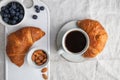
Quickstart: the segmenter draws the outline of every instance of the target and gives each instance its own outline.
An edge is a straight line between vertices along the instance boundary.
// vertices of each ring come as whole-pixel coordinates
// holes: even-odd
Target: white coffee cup
[[[66,57],[71,56],[76,56],[74,57],[79,56],[80,56],[84,53],[85,53],[89,46],[89,37],[85,31],[79,28],[75,28],[71,29],[66,32],[65,33],[62,38],[61,48],[58,50],[58,53],[61,55],[68,56]],[[68,50],[65,43],[66,37],[67,37],[69,33],[73,32],[74,31],[78,31],[82,33],[86,39],[86,44],[84,48],[84,49],[79,52],[75,53],[70,51],[71,50]]]

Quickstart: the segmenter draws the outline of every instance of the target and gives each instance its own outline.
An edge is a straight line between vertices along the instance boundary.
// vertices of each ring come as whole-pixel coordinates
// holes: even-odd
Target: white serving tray
[[[32,47],[30,48],[34,47],[38,47],[42,49],[47,51],[50,55],[50,17],[48,8],[44,3],[39,0],[33,0],[33,5],[32,7],[28,9],[26,7],[26,17],[24,21],[18,25],[13,27],[11,26],[6,26],[5,24],[5,42],[7,41],[7,37],[10,33],[15,31],[23,27],[28,26],[33,26],[37,27],[41,29],[46,33],[44,37],[41,38],[41,39],[34,43]],[[36,69],[30,66],[27,62],[26,58],[25,57],[24,64],[23,63],[22,67],[18,67],[10,61],[7,55],[5,53],[5,77],[6,79],[4,80],[44,80],[42,76],[41,69]],[[40,12],[41,13],[36,13],[33,6],[35,5],[44,6],[45,8],[45,10]],[[47,71],[48,79],[49,80],[50,78],[50,61],[46,67],[48,67],[48,73]],[[38,18],[37,20],[32,19],[32,15],[35,14],[39,17]],[[5,43],[5,47],[6,45],[8,43]],[[23,2],[21,1],[23,0],[19,0],[18,1],[19,1]],[[5,1],[10,1],[11,0],[8,0]],[[13,1],[16,1],[16,0]]]

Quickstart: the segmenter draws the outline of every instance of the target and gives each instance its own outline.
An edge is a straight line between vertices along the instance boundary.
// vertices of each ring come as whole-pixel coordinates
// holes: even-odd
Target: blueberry
[[[0,13],[2,17],[4,14],[4,12],[2,11]]]
[[[11,4],[13,6],[15,3],[16,2],[10,2],[12,3],[8,3]]]
[[[10,18],[11,17],[10,14],[7,14],[7,17]]]
[[[9,16],[7,14],[3,14],[4,19],[5,18]]]
[[[19,4],[19,9],[23,9],[24,8],[20,5]]]
[[[21,14],[18,12],[17,11],[16,16],[19,16]]]
[[[19,18],[15,16],[13,19],[16,20],[20,19]]]
[[[12,20],[10,20],[9,19],[8,24],[12,24]]]
[[[41,11],[38,9],[34,10],[38,13]]]
[[[39,6],[37,5],[34,6],[35,9],[39,9]]]
[[[14,19],[12,22],[11,20],[12,25],[16,24],[17,23]]]
[[[44,10],[45,9],[43,5],[42,7],[41,5],[40,10]]]
[[[14,9],[11,8],[10,11],[10,13],[15,12]]]
[[[21,9],[17,8],[16,11],[19,12],[20,10]]]
[[[15,16],[15,13],[13,13],[11,14],[9,15],[13,17]]]
[[[16,6],[16,5],[13,4],[12,7],[14,9],[18,8]]]
[[[14,10],[15,9],[17,8],[16,5],[16,4],[17,3],[13,2],[12,1],[11,6]]]
[[[1,10],[3,11],[7,8],[4,6],[0,8],[2,9]]]
[[[8,18],[3,18],[3,19],[6,23],[10,20]]]
[[[37,19],[39,17],[37,15],[33,15],[32,17],[33,19]]]
[[[16,12],[12,9],[10,12],[11,15],[14,16]]]
[[[20,4],[15,5],[19,8],[21,7]]]
[[[9,4],[7,5],[6,6],[7,9],[11,7],[11,5]]]
[[[39,13],[40,11],[40,9],[38,5],[35,5],[34,8],[35,8],[35,12]]]
[[[20,13],[24,13],[24,10],[20,10]]]
[[[23,19],[24,15],[23,17],[23,14],[20,14],[19,17],[21,19]]]
[[[8,13],[9,13],[9,10],[7,9],[3,12]]]
[[[9,7],[9,11],[13,10],[13,8],[11,7]]]

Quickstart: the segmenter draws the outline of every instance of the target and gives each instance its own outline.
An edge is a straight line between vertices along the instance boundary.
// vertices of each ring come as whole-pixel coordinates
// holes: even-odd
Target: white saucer
[[[77,24],[75,23],[78,21],[72,21],[67,23],[60,29],[59,33],[58,31],[57,42],[57,46],[58,50],[61,48],[62,44],[62,38],[66,31],[67,31],[73,28],[78,28]],[[80,62],[88,60],[88,58],[84,58],[83,56],[77,55],[66,55],[70,53],[68,53],[66,54],[60,54],[62,57],[68,61],[73,62]],[[66,53],[65,51],[64,53]],[[58,52],[58,54],[59,54],[59,53]]]

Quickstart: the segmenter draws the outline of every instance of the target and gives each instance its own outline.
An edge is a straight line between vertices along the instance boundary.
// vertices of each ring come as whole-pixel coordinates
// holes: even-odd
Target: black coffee
[[[65,43],[66,48],[67,48],[70,52],[77,53],[81,51],[85,48],[86,44],[86,38],[82,32],[77,31],[73,31],[71,32],[66,36]]]

